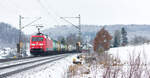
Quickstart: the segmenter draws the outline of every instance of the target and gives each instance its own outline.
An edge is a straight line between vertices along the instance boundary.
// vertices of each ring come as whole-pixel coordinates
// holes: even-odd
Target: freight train
[[[76,47],[75,47],[71,45],[65,44],[61,44],[61,42],[59,41],[54,40],[46,35],[45,35],[41,33],[37,33],[37,34],[32,36],[30,40],[30,53],[33,55],[41,55],[56,54],[70,52],[75,52],[76,51]]]

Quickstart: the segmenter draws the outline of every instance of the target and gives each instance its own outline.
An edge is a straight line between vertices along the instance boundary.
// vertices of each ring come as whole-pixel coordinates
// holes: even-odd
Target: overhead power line
[[[74,26],[74,27],[78,29],[79,38],[79,42],[81,42],[81,20],[80,15],[79,13],[78,17],[60,17],[60,18]],[[79,25],[77,25],[79,26],[75,25],[69,21],[64,18],[75,18],[79,19],[78,23],[79,21]]]
[[[51,19],[52,17],[54,21],[58,24],[59,24],[59,23],[55,17],[52,15],[54,14],[50,13],[55,11],[50,10],[52,11],[50,12],[46,7],[47,6],[44,6],[42,2],[40,1],[42,0],[37,0],[37,1],[40,5],[45,11],[45,13],[46,11],[48,15],[52,16]],[[57,14],[53,13],[57,16],[58,18]]]
[[[81,43],[81,27],[80,23],[81,23],[80,17],[80,13],[79,16],[75,17],[61,17],[54,11],[52,11],[57,17],[61,19],[70,24],[79,30],[79,39]],[[64,18],[78,18],[79,20],[79,25],[77,25],[79,26],[75,25],[69,21]],[[46,10],[47,10],[47,11],[49,15],[50,14],[52,13],[48,11],[50,10],[48,10],[46,8],[42,3],[41,0],[37,0],[38,2],[41,6],[43,8]],[[56,18],[55,20],[57,21]],[[46,3],[48,3],[47,1]]]
[[[22,29],[29,26],[33,23],[41,19],[41,17],[40,17],[36,19],[31,22],[23,27],[22,28]]]
[[[59,17],[62,19],[75,27],[79,29],[80,28],[69,21],[64,18],[66,17]]]

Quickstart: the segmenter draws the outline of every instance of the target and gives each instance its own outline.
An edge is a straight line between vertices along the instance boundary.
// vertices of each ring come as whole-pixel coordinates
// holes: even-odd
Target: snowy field
[[[3,48],[3,49],[0,49],[0,59],[8,59],[8,58],[14,58],[15,55],[15,58],[18,58],[18,53],[17,53],[17,49],[16,48],[10,48],[11,47]],[[21,52],[24,52],[22,53],[22,57],[30,57],[30,56],[33,56],[30,54],[29,48],[26,49],[26,51],[25,50]],[[26,53],[25,53],[26,52]]]
[[[118,58],[121,62],[120,66],[111,66],[110,68],[106,66],[105,68],[105,64],[102,64],[94,63],[90,66],[84,65],[79,66],[79,70],[81,70],[85,72],[87,71],[91,71],[90,72],[86,72],[89,74],[85,74],[75,75],[70,78],[103,78],[105,75],[106,77],[107,78],[113,78],[113,76],[114,74],[109,75],[112,77],[107,77],[109,76],[105,73],[112,73],[116,72],[116,78],[129,78],[129,74],[132,73],[133,73],[133,76],[130,78],[137,78],[138,75],[142,76],[138,78],[148,78],[150,73],[150,72],[146,72],[148,74],[142,74],[139,72],[143,72],[145,73],[145,70],[147,70],[149,71],[150,57],[149,58],[150,52],[149,54],[150,48],[150,44],[142,44],[144,45],[132,46],[128,46],[122,47],[112,48],[108,51],[106,52],[113,58]],[[26,71],[15,74],[7,78],[68,78],[68,72],[69,66],[73,65],[72,63],[72,59],[78,55],[76,54],[59,60],[54,62],[43,65]],[[134,58],[134,61],[132,62],[136,62],[136,60],[135,60],[139,55],[141,62],[140,63],[144,62],[145,65],[146,63],[148,68],[142,67],[140,66],[137,70],[135,65],[135,67],[128,66],[131,61],[131,57]],[[82,73],[80,71],[76,73]],[[138,71],[138,73],[137,73],[133,71]],[[109,70],[110,72],[107,71]],[[120,77],[123,76],[125,77]]]
[[[150,76],[150,44],[142,44],[144,45],[132,46],[127,46],[123,47],[111,48],[107,53],[111,58],[112,60],[110,61],[103,61],[101,64],[98,60],[98,62],[94,62],[91,64],[85,64],[77,66],[76,67],[75,71],[77,71],[73,76],[72,74],[71,78],[149,78]],[[110,64],[106,63],[108,62],[112,62]],[[113,60],[115,59],[119,60],[120,61]]]
[[[8,48],[2,48],[4,49],[0,49],[0,59],[3,59],[12,58],[17,55],[17,50],[16,49]]]
[[[71,64],[72,66],[72,58],[76,57],[78,54],[75,54],[71,55],[67,57],[53,62],[45,64],[46,65],[39,66],[29,70],[21,72],[17,74],[15,74],[11,76],[7,77],[10,78],[67,78],[67,74],[68,68]]]
[[[122,62],[128,62],[126,61],[130,60],[130,56],[133,57],[133,56],[136,57],[140,55],[140,58],[148,64],[149,62],[150,64],[150,56],[149,58],[150,54],[150,44],[142,44],[144,45],[134,46],[130,46],[115,48],[111,48],[108,52],[109,54],[113,54],[111,55],[113,56],[120,59]]]

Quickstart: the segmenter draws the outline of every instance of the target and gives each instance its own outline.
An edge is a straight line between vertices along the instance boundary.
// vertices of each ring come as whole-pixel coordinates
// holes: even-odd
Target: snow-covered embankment
[[[36,67],[32,69],[22,72],[18,73],[19,74],[15,74],[11,76],[9,77],[11,78],[63,78],[67,77],[67,74],[68,68],[72,63],[72,58],[76,57],[77,55],[78,54],[74,54],[72,55],[71,55],[67,57],[53,62],[49,63],[46,64],[38,67]]]
[[[135,57],[135,58],[140,55],[141,60],[147,62],[145,63],[149,63],[150,61],[150,56],[149,58],[150,54],[150,44],[142,44],[144,45],[132,46],[121,47],[115,48],[111,48],[108,52],[108,53],[113,55],[115,57],[119,58],[122,62],[126,62],[130,60],[130,57]]]

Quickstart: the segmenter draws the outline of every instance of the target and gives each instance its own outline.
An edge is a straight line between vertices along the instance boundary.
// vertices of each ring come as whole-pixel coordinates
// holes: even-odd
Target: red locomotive
[[[30,53],[33,55],[41,55],[45,54],[43,55],[48,54],[52,54],[56,53],[54,54],[67,52],[71,51],[75,51],[75,47],[71,46],[72,45],[62,44],[58,41],[52,39],[45,35],[41,33],[36,34],[38,35],[33,35],[30,40]]]
[[[52,45],[52,40],[47,38],[49,38],[44,35],[42,33],[39,33],[37,35],[34,35],[31,37],[31,39],[30,39],[30,52],[31,52],[31,54],[35,55],[42,54],[43,53],[43,54],[51,50],[53,45]],[[44,53],[43,52],[44,52]]]

